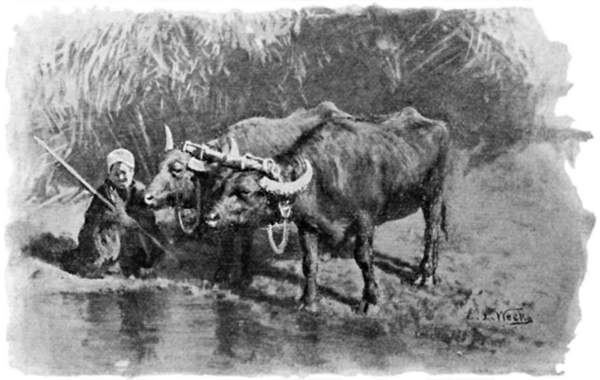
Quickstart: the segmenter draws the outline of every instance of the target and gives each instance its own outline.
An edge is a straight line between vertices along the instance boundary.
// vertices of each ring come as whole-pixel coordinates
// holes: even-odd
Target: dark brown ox
[[[214,201],[219,198],[223,183],[235,172],[228,168],[194,159],[191,155],[179,149],[175,149],[171,132],[166,128],[166,136],[165,157],[159,165],[159,171],[147,188],[145,200],[147,205],[153,208],[175,207],[176,216],[183,231],[189,234],[195,233],[199,238],[198,222],[203,220],[204,210],[210,210]],[[351,118],[351,116],[341,111],[332,102],[323,102],[309,110],[300,109],[285,118],[275,119],[256,117],[243,120],[229,127],[226,133],[219,138],[206,144],[214,149],[235,156],[235,152],[231,152],[233,140],[238,144],[240,150],[261,156],[274,156],[291,146],[302,133],[313,128],[329,118]],[[229,268],[237,256],[235,236],[241,241],[242,283],[249,279],[248,260],[250,254],[254,229],[241,226],[234,226],[221,233],[221,255],[215,279],[220,282],[229,279],[230,273]],[[185,218],[181,216],[182,209],[196,208],[196,222],[186,226]],[[232,147],[237,152],[238,148]]]
[[[212,228],[232,225],[257,227],[281,219],[281,210],[291,206],[291,220],[296,223],[303,254],[303,271],[306,281],[302,298],[303,307],[315,308],[316,286],[319,246],[335,249],[352,237],[355,242],[354,257],[361,270],[365,284],[359,310],[366,312],[369,304],[376,305],[378,297],[378,286],[374,276],[372,250],[374,227],[387,221],[402,218],[421,209],[426,223],[424,256],[420,265],[419,284],[437,283],[436,271],[441,234],[445,229],[445,207],[442,197],[449,142],[448,130],[443,122],[424,118],[413,108],[407,108],[381,124],[336,119],[328,120],[302,135],[290,149],[273,158],[280,169],[279,179],[271,173],[256,171],[242,171],[228,178],[223,195],[209,214],[207,222]]]

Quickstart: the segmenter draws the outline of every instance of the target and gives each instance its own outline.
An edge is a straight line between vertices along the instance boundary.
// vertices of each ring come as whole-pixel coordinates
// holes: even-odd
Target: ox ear
[[[165,152],[169,151],[174,149],[173,137],[171,131],[169,127],[165,123],[164,129],[165,127],[165,138],[166,136],[165,145]]]
[[[205,144],[211,148],[216,149],[220,151],[221,149],[219,145],[219,141],[218,139],[214,139],[209,141]]]
[[[233,137],[229,136],[228,138],[229,142],[229,151],[227,155],[233,158],[235,158],[240,157],[239,148],[236,141]]]

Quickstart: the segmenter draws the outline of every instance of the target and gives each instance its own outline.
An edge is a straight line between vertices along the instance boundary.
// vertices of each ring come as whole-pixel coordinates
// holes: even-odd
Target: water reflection
[[[322,350],[321,343],[324,333],[323,328],[326,322],[317,316],[302,313],[297,316],[297,324],[300,334],[296,348],[296,355],[300,364],[311,367],[320,367],[328,363]]]
[[[81,302],[86,306],[84,318],[88,323],[97,324],[103,323],[111,319],[114,312],[114,298],[113,296],[101,293],[86,293],[82,294],[67,294],[67,299],[71,297],[77,303]]]
[[[282,311],[282,315],[271,318],[264,311],[254,312],[248,307],[237,302],[227,301],[218,301],[214,303],[216,347],[211,365],[222,373],[244,374],[237,372],[241,365],[251,365],[252,371],[269,372],[269,368],[279,371],[283,368],[292,368],[301,372],[336,372],[344,369],[339,367],[338,360],[343,359],[357,368],[369,368],[384,369],[389,366],[389,359],[391,355],[404,353],[406,345],[395,337],[388,336],[388,332],[379,321],[353,317],[332,324],[331,315],[296,312],[289,314]]]
[[[73,306],[86,305],[80,312],[81,317],[86,323],[80,331],[83,360],[89,360],[110,373],[119,372],[126,369],[133,370],[149,363],[157,358],[156,349],[160,342],[160,328],[165,319],[165,310],[169,307],[167,295],[163,292],[147,289],[103,293],[67,294],[66,298],[71,300]]]
[[[243,320],[240,320],[237,310],[232,302],[217,302],[215,306],[216,321],[215,336],[217,340],[217,346],[215,352],[218,355],[224,355],[230,357],[235,357],[234,347],[239,340],[242,333]]]
[[[380,322],[366,318],[334,318],[330,315],[298,312],[294,309],[264,304],[258,307],[245,301],[192,296],[169,290],[137,289],[128,291],[45,295],[25,303],[23,313],[33,325],[13,336],[20,340],[15,364],[20,368],[35,365],[41,374],[120,374],[131,375],[165,373],[228,374],[248,375],[262,373],[330,372],[343,371],[346,367],[382,369],[390,365],[389,356],[406,356],[406,344],[391,335]]]
[[[140,363],[156,358],[156,354],[155,347],[160,343],[160,321],[164,320],[165,310],[168,301],[163,293],[147,290],[139,290],[137,291],[125,291],[118,297],[117,302],[120,311],[121,325],[119,331],[122,335],[121,343],[124,349],[133,353],[133,361]]]
[[[271,359],[277,355],[278,340],[282,338],[272,329],[262,325],[253,314],[248,306],[243,306],[236,302],[220,300],[215,302],[214,306],[215,316],[215,337],[217,342],[214,352],[216,363],[220,363],[219,367],[223,370],[232,370],[235,364],[266,361],[267,357]]]

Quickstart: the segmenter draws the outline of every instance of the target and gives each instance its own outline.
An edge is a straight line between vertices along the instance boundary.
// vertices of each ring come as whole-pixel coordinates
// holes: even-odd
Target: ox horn
[[[259,182],[259,185],[266,191],[275,195],[282,196],[291,196],[305,189],[311,181],[313,174],[313,170],[312,166],[308,160],[304,159],[306,169],[302,175],[294,181],[288,182],[278,182],[266,177],[262,177]]]
[[[236,141],[233,137],[229,136],[228,138],[229,142],[229,149],[228,156],[231,156],[232,158],[236,158],[240,157],[239,148]]]
[[[166,123],[164,127],[165,131],[165,137],[166,135],[165,145],[165,152],[168,151],[173,150],[174,148],[173,137],[170,129]]]

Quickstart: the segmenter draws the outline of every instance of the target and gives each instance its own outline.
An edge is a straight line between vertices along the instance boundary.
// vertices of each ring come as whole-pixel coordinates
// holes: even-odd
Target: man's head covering
[[[128,150],[123,148],[119,148],[112,151],[107,155],[107,168],[109,172],[111,167],[116,163],[121,162],[129,166],[133,169],[135,166],[135,162],[133,154]]]

